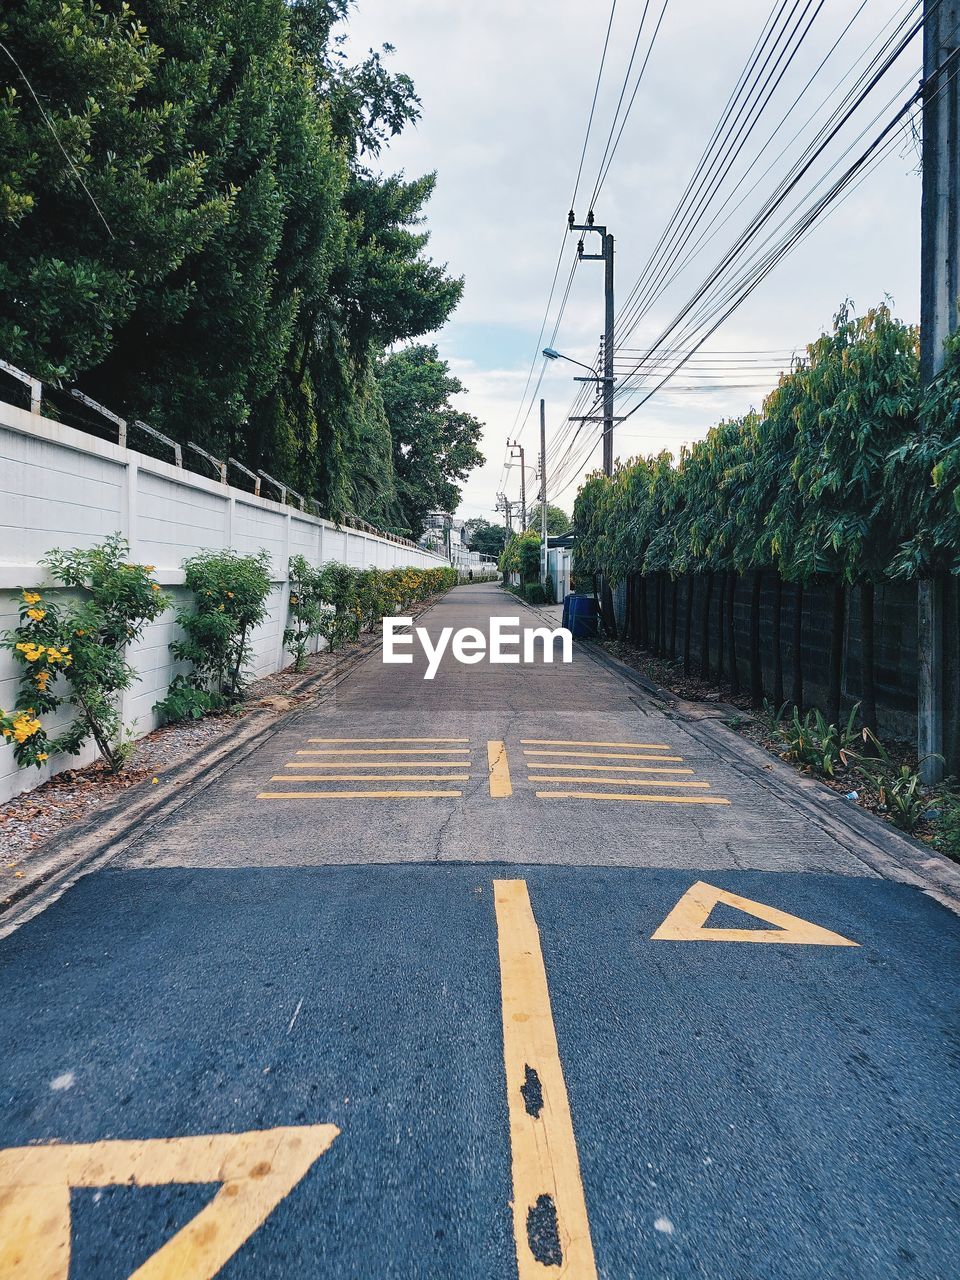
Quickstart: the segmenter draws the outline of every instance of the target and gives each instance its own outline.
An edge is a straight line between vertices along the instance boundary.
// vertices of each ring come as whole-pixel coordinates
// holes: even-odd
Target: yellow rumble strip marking
[[[459,797],[463,794],[461,790],[393,790],[347,791],[330,790],[326,791],[304,791],[285,792],[259,792],[257,799],[283,799],[328,798],[351,799],[376,798],[448,797]]]
[[[548,757],[579,757],[587,759],[647,760],[674,762],[682,762],[684,757],[675,755],[645,755],[599,752],[573,751],[546,751],[525,749],[523,753],[525,756]]]
[[[396,775],[332,774],[276,775],[271,777],[269,781],[286,782],[340,782],[344,781],[385,782],[449,782],[470,781],[470,774],[410,774]]]
[[[514,1230],[518,1264],[518,1280],[539,1280],[554,1275],[576,1280],[596,1280],[597,1273],[572,1121],[556,1036],[537,924],[524,880],[494,880],[494,893],[501,978],[503,1036],[512,1166]]]
[[[403,743],[420,742],[429,743],[433,742],[442,743],[464,743],[469,742],[470,738],[390,737],[353,738],[329,738],[311,737],[306,740],[311,743],[347,744],[352,743]]]
[[[513,791],[505,742],[491,739],[487,744],[488,767],[489,775],[489,795],[494,798],[505,798],[511,796]]]
[[[133,1272],[129,1280],[212,1280],[330,1147],[340,1130],[334,1125],[323,1124],[230,1134],[142,1140],[106,1140],[92,1143],[13,1148],[0,1151],[0,1276],[37,1280],[68,1280],[71,1258],[71,1188],[134,1187],[197,1183],[222,1184],[210,1202]]]
[[[619,786],[644,787],[654,786],[659,787],[710,789],[710,782],[672,779],[650,779],[606,778],[559,776],[546,776],[530,774],[528,780],[532,782]]]
[[[470,748],[415,748],[393,749],[352,749],[346,748],[325,749],[297,750],[296,755],[325,756],[352,756],[356,755],[369,756],[394,756],[420,754],[430,755],[445,754],[470,755]]]
[[[347,768],[369,770],[388,768],[421,769],[428,768],[451,770],[462,770],[471,767],[470,760],[394,760],[360,761],[348,759],[324,761],[303,760],[285,763],[283,767],[290,769],[314,771]],[[325,776],[323,773],[316,776]]]
[[[693,768],[684,768],[649,766],[609,765],[595,765],[581,762],[569,763],[551,760],[549,761],[527,761],[528,772],[535,769],[598,771],[622,773],[662,774],[673,775],[689,775],[694,773]]]
[[[606,747],[622,747],[659,750],[670,750],[670,744],[656,743],[612,742],[605,742],[585,740],[581,741],[522,739],[520,745],[541,746],[583,746]]]
[[[730,805],[730,801],[726,798],[699,796],[667,796],[652,794],[627,794],[572,791],[537,791],[535,795],[539,798],[553,799],[560,798],[578,798],[608,801],[621,801],[656,802],[672,804]]]

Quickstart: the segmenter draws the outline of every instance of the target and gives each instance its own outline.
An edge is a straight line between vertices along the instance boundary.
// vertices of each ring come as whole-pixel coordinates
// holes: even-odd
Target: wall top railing
[[[216,470],[218,481],[226,487],[229,483],[227,476],[228,467],[232,467],[253,482],[253,496],[262,497],[262,481],[267,481],[279,494],[280,505],[297,507],[300,511],[321,518],[319,505],[314,499],[305,497],[290,486],[274,478],[262,469],[255,472],[234,458],[220,460],[201,446],[189,441],[181,444],[140,419],[130,422],[76,388],[67,388],[56,385],[52,389],[67,394],[116,428],[116,443],[121,448],[127,448],[129,431],[139,431],[162,444],[171,450],[176,467],[199,475],[203,473],[184,466],[183,453],[184,448],[200,456]],[[412,540],[378,528],[353,515],[343,515],[330,521],[338,527],[345,526],[420,552],[425,550]],[[29,388],[31,415],[42,416],[43,384],[41,380],[0,358],[0,371]],[[83,425],[72,428],[91,435]]]

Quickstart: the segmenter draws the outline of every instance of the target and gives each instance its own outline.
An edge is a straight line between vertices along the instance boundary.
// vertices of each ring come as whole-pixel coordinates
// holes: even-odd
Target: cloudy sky
[[[436,169],[439,184],[428,213],[432,255],[467,280],[461,307],[436,341],[467,389],[462,404],[486,423],[482,447],[488,462],[465,483],[460,515],[492,518],[498,488],[519,497],[519,470],[503,471],[506,439],[519,431],[531,465],[538,452],[538,410],[531,394],[542,365],[538,358],[524,396],[565,226],[611,9],[605,2],[591,7],[569,0],[484,0],[360,0],[350,25],[353,52],[388,41],[397,48],[391,64],[414,77],[424,114],[383,156],[384,167],[413,175]],[[868,175],[848,192],[710,339],[686,370],[616,429],[617,456],[680,448],[721,419],[759,404],[790,354],[818,335],[846,296],[863,309],[889,295],[902,319],[918,319],[919,188],[917,143],[907,126]],[[661,10],[662,22],[594,210],[616,237],[617,297],[622,302],[645,267],[671,217],[776,4],[765,0],[650,0],[623,102],[629,101]],[[779,77],[752,132],[745,133],[746,114],[735,120],[730,144],[741,143],[685,249],[668,257],[667,286],[620,345],[643,353],[709,275],[885,40],[915,7],[910,0],[799,0],[783,8],[807,34],[775,43],[776,25],[756,67]],[[796,206],[798,215],[858,155],[916,86],[921,52],[915,40],[796,188],[766,231]],[[645,6],[644,0],[617,0],[576,209],[579,221],[595,184]],[[548,364],[540,392],[547,404],[549,494],[570,511],[579,478],[600,461],[583,427],[568,455],[571,429],[563,426],[577,388],[572,365]],[[555,342],[557,349],[590,364],[602,327],[602,263],[582,262],[576,271]],[[543,345],[549,340],[577,245],[569,235]]]

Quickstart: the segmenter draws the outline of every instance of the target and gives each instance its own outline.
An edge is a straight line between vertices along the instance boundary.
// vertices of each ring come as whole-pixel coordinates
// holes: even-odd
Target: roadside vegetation
[[[574,572],[579,582],[627,583],[629,639],[685,682],[696,678],[767,712],[768,736],[798,765],[829,778],[855,768],[880,809],[907,831],[926,826],[927,837],[960,855],[954,791],[922,789],[915,760],[880,743],[877,724],[875,588],[882,583],[923,578],[957,579],[960,561],[960,338],[948,342],[942,371],[925,391],[919,381],[919,331],[898,321],[885,303],[858,317],[844,304],[833,324],[782,377],[760,410],[717,425],[676,459],[667,452],[618,465],[613,476],[591,475],[576,498]],[[803,677],[803,594],[813,584],[829,586],[829,660],[823,706],[813,706]],[[843,708],[844,635],[851,588],[858,591],[861,626],[859,699],[853,711]],[[737,655],[733,609],[734,589],[744,580],[750,586],[749,653]],[[772,680],[759,645],[762,587],[772,585]],[[699,631],[700,672],[692,672],[691,635]],[[685,591],[684,623],[677,632],[678,596]],[[710,635],[720,638],[719,651],[710,652]],[[748,671],[746,690],[740,690],[743,665]],[[700,609],[692,609],[695,578]]]
[[[483,460],[476,447],[482,424],[451,404],[462,387],[432,345],[416,345],[417,338],[440,329],[460,300],[464,281],[430,258],[422,222],[437,176],[381,172],[379,161],[390,140],[417,122],[422,108],[412,80],[394,65],[389,44],[352,63],[344,45],[351,0],[188,0],[176,4],[126,5],[94,0],[24,0],[2,12],[0,67],[0,348],[3,358],[49,384],[74,385],[134,424],[140,419],[172,438],[267,472],[316,501],[328,517],[351,514],[394,533],[418,537],[427,509],[455,509],[459,480]],[[78,422],[77,402],[54,397],[50,410]]]

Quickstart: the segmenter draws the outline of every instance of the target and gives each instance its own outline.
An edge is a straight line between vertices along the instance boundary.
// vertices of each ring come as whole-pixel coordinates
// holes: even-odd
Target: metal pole
[[[614,356],[615,352],[614,331],[614,236],[607,232],[603,237],[605,311],[603,397],[603,466],[605,475],[611,476],[613,471]]]
[[[924,90],[922,118],[921,297],[921,380],[926,386],[942,368],[944,340],[957,328],[957,300],[960,287],[960,101],[956,71],[960,0],[924,0]],[[944,637],[943,583],[940,578],[924,578],[918,582],[918,752],[924,783],[937,782],[943,775],[944,719],[943,641]]]
[[[545,400],[541,397],[540,404],[540,464],[541,544],[541,585],[545,587],[548,567],[547,528],[546,469],[546,437],[545,414]]]
[[[522,521],[521,532],[525,532],[527,528],[527,512],[526,495],[525,472],[525,452],[523,447],[519,446],[521,477],[521,517]]]

